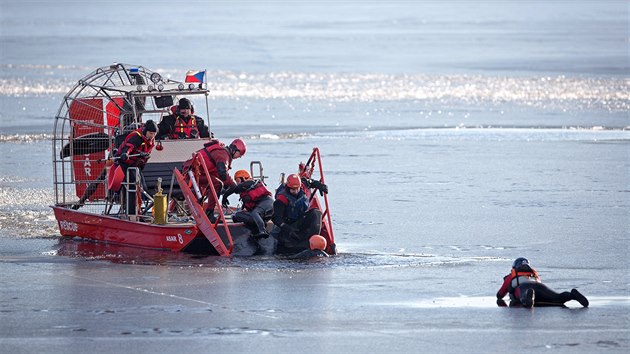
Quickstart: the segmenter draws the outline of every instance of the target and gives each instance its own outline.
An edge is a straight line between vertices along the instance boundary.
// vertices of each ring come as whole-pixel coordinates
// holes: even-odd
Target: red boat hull
[[[146,223],[129,221],[103,215],[91,214],[60,207],[53,206],[61,235],[68,237],[79,237],[103,242],[161,250],[181,251],[197,236],[198,230],[194,224],[166,225],[158,225]]]

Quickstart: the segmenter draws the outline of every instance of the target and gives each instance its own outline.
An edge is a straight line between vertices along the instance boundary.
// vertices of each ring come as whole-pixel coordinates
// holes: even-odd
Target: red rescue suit
[[[124,141],[120,145],[118,149],[118,155],[125,153],[130,156],[124,161],[118,161],[118,163],[127,167],[139,167],[141,170],[145,165],[149,157],[133,156],[142,153],[150,154],[154,146],[154,139],[148,140],[142,133],[142,127],[128,134]]]
[[[231,168],[232,156],[226,145],[215,139],[213,139],[204,144],[204,148],[199,151],[208,169],[209,174],[212,180],[213,185],[217,195],[221,193],[222,188],[229,188],[236,184],[228,172]],[[208,190],[207,195],[207,206],[206,210],[210,211],[214,210],[216,203],[213,196],[210,195]],[[201,186],[207,186],[208,181],[206,181],[205,174],[202,172],[200,179]],[[186,169],[186,165],[190,162],[186,162],[184,166]]]

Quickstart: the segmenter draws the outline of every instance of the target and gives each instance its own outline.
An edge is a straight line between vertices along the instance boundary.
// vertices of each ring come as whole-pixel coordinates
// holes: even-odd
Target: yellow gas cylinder
[[[158,178],[157,186],[156,187],[158,191],[153,197],[154,201],[153,212],[154,224],[158,224],[162,225],[166,224],[167,220],[167,196],[162,194],[161,181],[163,180],[160,178]]]

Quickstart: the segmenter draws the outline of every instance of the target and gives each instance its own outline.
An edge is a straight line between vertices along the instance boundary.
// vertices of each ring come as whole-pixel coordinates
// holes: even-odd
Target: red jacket
[[[128,134],[125,139],[118,148],[118,155],[125,153],[129,155],[136,155],[140,153],[150,153],[154,146],[154,140],[147,139],[142,133],[142,127]],[[138,167],[142,169],[146,163],[149,157],[134,156],[130,156],[126,161],[119,161],[119,164],[123,164],[130,167]]]
[[[516,298],[520,297],[520,291],[518,288],[519,285],[526,283],[531,283],[533,282],[540,283],[541,279],[535,269],[531,268],[531,271],[520,271],[518,272],[514,269],[512,269],[511,273],[505,276],[501,287],[497,293],[497,298],[501,299],[509,293],[511,298],[516,296]]]
[[[228,172],[231,168],[232,157],[227,147],[223,143],[213,138],[209,143],[204,144],[204,149],[199,150],[206,164],[210,175],[219,179],[223,184],[225,188],[236,185],[234,181]],[[212,181],[215,186],[219,184],[217,181]]]

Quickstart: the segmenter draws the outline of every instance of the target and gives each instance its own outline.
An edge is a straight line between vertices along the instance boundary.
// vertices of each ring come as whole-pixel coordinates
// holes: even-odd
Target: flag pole
[[[210,133],[210,136],[212,139],[213,135],[213,134],[211,130],[210,120],[209,105],[208,101],[209,91],[208,89],[206,75],[207,77],[207,69],[204,70],[204,75],[203,84],[205,85],[204,87],[206,90],[205,94],[206,108],[208,123],[208,129]]]

